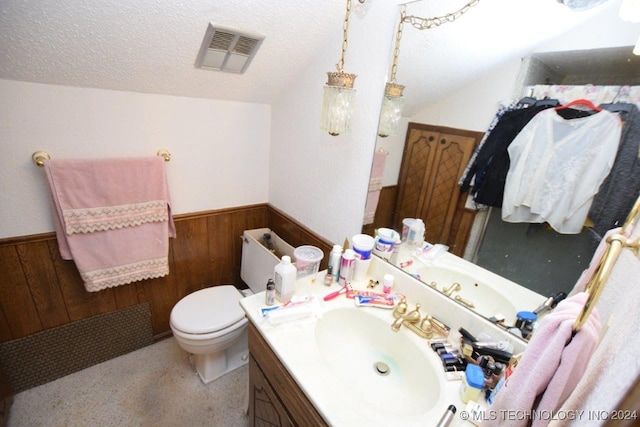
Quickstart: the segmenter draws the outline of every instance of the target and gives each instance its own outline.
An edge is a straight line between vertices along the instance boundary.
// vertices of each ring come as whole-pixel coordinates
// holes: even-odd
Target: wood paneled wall
[[[110,312],[145,302],[150,304],[153,336],[159,339],[170,332],[169,318],[172,307],[187,294],[206,287],[222,284],[233,284],[239,288],[246,287],[240,277],[242,242],[240,237],[245,229],[269,227],[294,247],[304,244],[317,245],[328,255],[330,244],[278,210],[266,204],[174,216],[177,238],[171,239],[169,252],[170,274],[164,277],[137,282],[95,292],[86,291],[74,263],[60,258],[55,232],[0,240],[0,343],[96,315]],[[323,262],[326,267],[326,256]]]

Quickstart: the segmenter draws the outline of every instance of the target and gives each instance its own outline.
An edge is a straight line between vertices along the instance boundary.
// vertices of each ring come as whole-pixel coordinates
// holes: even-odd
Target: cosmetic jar
[[[463,403],[465,404],[471,400],[477,402],[480,398],[485,379],[484,374],[481,368],[474,364],[467,364],[465,371],[465,378],[462,382],[460,388],[460,397]]]

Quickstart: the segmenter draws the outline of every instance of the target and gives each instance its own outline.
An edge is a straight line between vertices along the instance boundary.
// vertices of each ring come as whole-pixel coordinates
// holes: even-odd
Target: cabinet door
[[[269,385],[264,375],[253,358],[254,357],[250,357],[249,365],[250,377],[250,390],[249,413],[250,426],[255,427],[272,427],[276,426],[283,427],[295,426],[288,416],[286,411],[276,395]]]
[[[432,243],[443,243],[449,245],[452,252],[460,256],[464,250],[474,213],[464,209],[464,195],[461,195],[458,182],[482,134],[477,132],[441,127],[409,123],[398,186],[398,196],[394,221],[395,229],[401,229],[402,218],[422,218],[426,225],[426,240]]]

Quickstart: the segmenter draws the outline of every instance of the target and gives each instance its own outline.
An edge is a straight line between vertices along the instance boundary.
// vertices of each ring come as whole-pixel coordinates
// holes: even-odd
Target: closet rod
[[[44,167],[44,160],[50,160],[50,156],[47,152],[43,151],[37,151],[32,154],[32,158],[35,164],[40,167]],[[171,157],[170,153],[165,149],[161,149],[157,151],[156,155],[163,157],[166,162],[170,161]]]
[[[629,238],[624,234],[613,234],[607,238],[608,247],[599,264],[596,272],[586,286],[585,291],[588,295],[587,300],[573,326],[574,333],[578,332],[582,327],[590,315],[597,302],[600,295],[622,250],[626,248],[632,249],[637,255],[640,248],[640,237],[633,239]],[[623,233],[632,232],[631,226],[637,224],[640,219],[640,197],[638,197],[625,222],[621,230]]]

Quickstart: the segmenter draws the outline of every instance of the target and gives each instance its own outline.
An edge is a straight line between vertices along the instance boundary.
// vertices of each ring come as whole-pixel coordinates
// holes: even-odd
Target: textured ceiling
[[[269,103],[317,50],[325,48],[326,27],[341,31],[345,8],[343,0],[249,1],[223,0],[192,0],[181,2],[173,0],[73,0],[33,1],[1,0],[0,9],[0,78],[56,84],[263,103]],[[194,68],[194,64],[209,22],[267,36],[246,74],[238,75]]]
[[[193,0],[182,2],[171,0],[66,0],[46,1],[24,0],[0,0],[0,78],[44,83],[262,103],[272,103],[291,80],[295,79],[317,53],[329,49],[338,54],[335,31],[341,32],[345,6],[345,0],[243,0]],[[528,53],[537,44],[564,31],[590,16],[592,11],[577,13],[570,11],[555,0],[483,0],[457,21],[428,31],[406,29],[402,42],[398,79],[399,83],[420,78],[431,83],[427,89],[414,88],[411,96],[431,100],[489,71],[502,62]],[[247,72],[241,75],[196,69],[194,65],[208,22],[264,35],[266,39]],[[430,0],[408,3],[407,12],[423,16],[437,16],[460,8],[467,0]],[[363,7],[354,0],[354,12],[363,13],[378,2],[396,0],[368,0]]]

